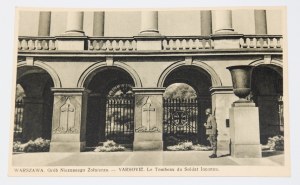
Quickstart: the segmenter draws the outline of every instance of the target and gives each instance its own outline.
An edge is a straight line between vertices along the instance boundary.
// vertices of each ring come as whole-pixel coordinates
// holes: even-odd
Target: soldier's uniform
[[[212,156],[216,157],[217,149],[217,137],[218,133],[217,128],[217,123],[215,117],[211,114],[209,114],[207,120],[205,128],[206,126],[206,134],[208,135],[208,139],[210,143],[213,150],[213,152]]]

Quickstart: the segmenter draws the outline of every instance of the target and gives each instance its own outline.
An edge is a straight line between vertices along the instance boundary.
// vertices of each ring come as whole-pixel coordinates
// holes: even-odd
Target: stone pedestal
[[[135,117],[134,121],[135,123],[134,136],[133,151],[144,151],[148,150],[155,151],[162,151],[163,149],[163,95],[165,88],[133,88],[135,95]]]
[[[162,50],[162,41],[164,37],[162,36],[135,36],[134,38],[136,39],[137,43],[137,50]]]
[[[232,107],[229,111],[230,125],[231,147],[231,156],[238,158],[258,158],[262,157],[261,147],[260,142],[259,119],[258,109],[254,103],[233,103]]]
[[[214,41],[214,49],[239,49],[240,47],[240,38],[244,37],[243,36],[242,34],[230,33],[232,34],[221,34],[220,33],[212,35],[212,37]]]
[[[50,146],[50,152],[78,152],[83,151],[85,147],[86,127],[86,119],[87,97],[87,91],[82,88],[53,88],[54,96],[53,116],[52,123],[52,136]]]

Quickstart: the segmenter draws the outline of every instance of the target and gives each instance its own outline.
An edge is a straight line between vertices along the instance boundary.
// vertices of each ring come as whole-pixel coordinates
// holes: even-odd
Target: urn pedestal
[[[251,88],[251,76],[253,68],[252,66],[240,66],[234,66],[226,68],[230,70],[232,78],[234,94],[239,97],[239,100],[233,103],[229,111],[230,127],[230,132],[231,144],[230,146],[231,156],[238,158],[260,158],[261,156],[260,134],[259,127],[259,118],[258,107],[256,107],[254,103],[245,98],[250,94]]]

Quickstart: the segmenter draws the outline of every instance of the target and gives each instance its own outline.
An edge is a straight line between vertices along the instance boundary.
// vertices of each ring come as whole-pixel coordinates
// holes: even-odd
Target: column
[[[232,102],[236,101],[238,98],[234,95],[232,87],[228,86],[222,86],[218,87],[211,87],[210,90],[212,98],[212,109],[215,114],[216,122],[217,120],[218,138],[218,143],[217,145],[218,149],[218,153],[225,155],[230,153],[230,132],[229,115],[229,111],[228,111],[231,106]]]
[[[231,10],[216,10],[215,13],[215,33],[229,33],[234,31],[234,29],[232,27],[232,14]]]
[[[163,94],[166,88],[132,88],[135,93],[135,120],[134,136],[133,151],[143,151],[147,150],[156,151],[163,151]]]
[[[105,17],[105,13],[103,12],[94,12],[93,28],[93,36],[104,36],[104,31]]]
[[[215,28],[214,35],[212,35],[212,37],[214,41],[214,49],[239,49],[240,47],[240,38],[244,36],[241,34],[237,34],[232,27],[232,14],[231,10],[216,10],[214,16],[215,14]]]
[[[48,12],[42,12],[44,11],[40,12],[39,17],[39,23],[38,32],[38,36],[49,36],[50,34],[51,17],[51,13],[50,11]]]
[[[68,12],[67,21],[66,33],[68,33],[70,35],[76,36],[80,36],[84,35],[83,28],[83,12],[75,11],[71,11],[73,12]]]
[[[255,24],[255,33],[258,34],[267,34],[267,23],[266,14],[266,10],[254,10]]]
[[[86,143],[86,120],[87,104],[87,100],[88,92],[83,88],[53,88],[54,96],[53,114],[52,123],[52,136],[50,146],[50,152],[77,152],[84,151]]]
[[[204,10],[202,11],[201,12],[201,35],[206,36],[211,35],[212,33],[212,18],[211,11],[209,10]]]
[[[83,12],[77,11],[69,11],[67,17],[67,24],[65,33],[61,35],[56,37],[57,39],[57,50],[85,50],[87,47],[86,40],[87,38],[83,30],[83,16],[84,16]]]
[[[142,11],[141,14],[141,28],[140,35],[150,35],[148,36],[155,35],[159,35],[158,26],[158,12],[156,11]]]
[[[42,137],[43,133],[43,122],[44,116],[43,118],[44,112],[44,102],[42,97],[24,97],[24,101],[23,124],[23,139],[27,141],[29,140],[33,140],[39,137]]]

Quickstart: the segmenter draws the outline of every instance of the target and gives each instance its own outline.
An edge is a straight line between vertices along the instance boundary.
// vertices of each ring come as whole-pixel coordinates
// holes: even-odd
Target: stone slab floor
[[[197,165],[195,166],[206,165],[243,165],[247,166],[252,165],[260,165],[273,166],[284,165],[284,156],[283,152],[271,153],[273,154],[263,153],[263,157],[258,159],[252,158],[233,158],[227,154],[218,153],[219,157],[214,159],[207,157],[212,153],[209,151],[179,151],[173,152],[169,151],[159,152],[145,151],[143,152],[93,152],[71,153],[29,153],[13,154],[12,159],[13,166],[162,166],[181,165],[190,166]]]

